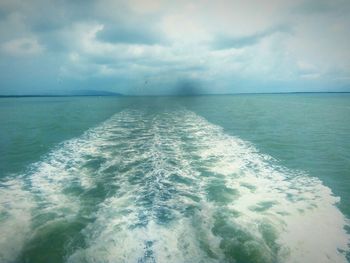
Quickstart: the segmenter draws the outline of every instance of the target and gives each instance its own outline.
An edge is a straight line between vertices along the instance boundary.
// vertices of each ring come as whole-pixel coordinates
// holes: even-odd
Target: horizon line
[[[235,95],[258,95],[271,94],[269,95],[278,94],[311,94],[334,93],[340,93],[338,94],[346,93],[350,93],[350,91],[288,91],[286,92],[248,92],[226,93],[210,93],[188,94],[151,94],[147,95],[147,94],[142,95],[122,94],[102,94],[104,95],[98,94],[94,95],[94,94],[71,95],[67,94],[66,95],[62,94],[31,94],[9,95],[0,95],[0,98],[31,97],[175,97],[180,96],[178,97],[184,96],[188,97],[195,96],[212,96]]]
[[[350,91],[288,91],[286,92],[247,92],[227,93],[208,93],[188,94],[152,94],[146,95],[148,94],[140,95],[122,95],[120,96],[129,97],[170,97],[175,96],[173,97],[189,96],[187,97],[196,96],[214,96],[235,95],[262,95],[269,94],[273,95],[274,94],[278,95],[279,94],[321,94],[330,93],[339,94],[350,93]]]

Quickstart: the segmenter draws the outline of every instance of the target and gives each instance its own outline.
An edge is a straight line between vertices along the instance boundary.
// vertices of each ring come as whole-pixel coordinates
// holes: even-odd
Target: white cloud
[[[211,84],[213,91],[218,92],[224,78],[227,86],[239,79],[243,88],[246,83],[272,83],[279,81],[303,84],[315,80],[342,80],[342,86],[350,74],[350,53],[348,47],[350,32],[350,20],[345,9],[343,0],[337,0],[332,5],[311,0],[282,1],[276,0],[220,0],[216,1],[202,0],[189,1],[181,0],[175,2],[166,0],[128,1],[98,0],[81,5],[71,2],[54,3],[39,0],[32,5],[17,3],[3,5],[9,12],[0,22],[0,36],[2,55],[21,56],[32,56],[40,54],[59,60],[62,76],[74,79],[102,78],[107,77],[118,79],[127,76],[137,85],[144,83],[143,79],[157,79],[158,85],[163,78],[167,84],[182,78],[195,78]],[[43,15],[33,12],[39,3],[48,10],[58,10],[50,15]]]
[[[5,54],[9,55],[22,57],[23,56],[31,56],[40,54],[44,51],[44,47],[40,45],[37,39],[32,37],[27,37],[29,38],[24,38],[14,39],[6,42],[1,45],[2,50]]]

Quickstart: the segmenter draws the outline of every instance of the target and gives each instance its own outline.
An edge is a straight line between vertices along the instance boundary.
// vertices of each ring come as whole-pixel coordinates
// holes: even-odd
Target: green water
[[[0,262],[245,262],[346,262],[349,238],[345,230],[350,212],[350,96],[346,94],[311,94],[279,95],[266,95],[200,96],[196,97],[115,97],[9,98],[0,99],[0,239]]]

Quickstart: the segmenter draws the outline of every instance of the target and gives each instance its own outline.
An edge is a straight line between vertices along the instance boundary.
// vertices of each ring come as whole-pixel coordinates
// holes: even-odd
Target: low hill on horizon
[[[51,97],[58,96],[124,96],[123,94],[115,92],[99,90],[70,90],[72,91],[67,91],[52,93],[44,93],[38,94],[40,93],[26,94],[0,94],[0,97],[44,97],[49,96],[47,97],[53,96]]]

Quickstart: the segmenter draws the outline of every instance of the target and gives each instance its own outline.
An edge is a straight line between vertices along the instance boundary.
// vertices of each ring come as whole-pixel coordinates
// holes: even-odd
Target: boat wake
[[[8,178],[0,184],[0,262],[204,262],[347,262],[346,255],[349,250],[349,236],[345,230],[347,220],[335,205],[340,201],[319,179],[279,166],[273,158],[259,152],[253,145],[238,138],[225,134],[223,129],[210,123],[191,111],[181,110],[153,114],[141,111],[126,110],[117,114],[97,127],[88,131],[80,137],[64,142],[38,162],[30,166],[25,174]]]

